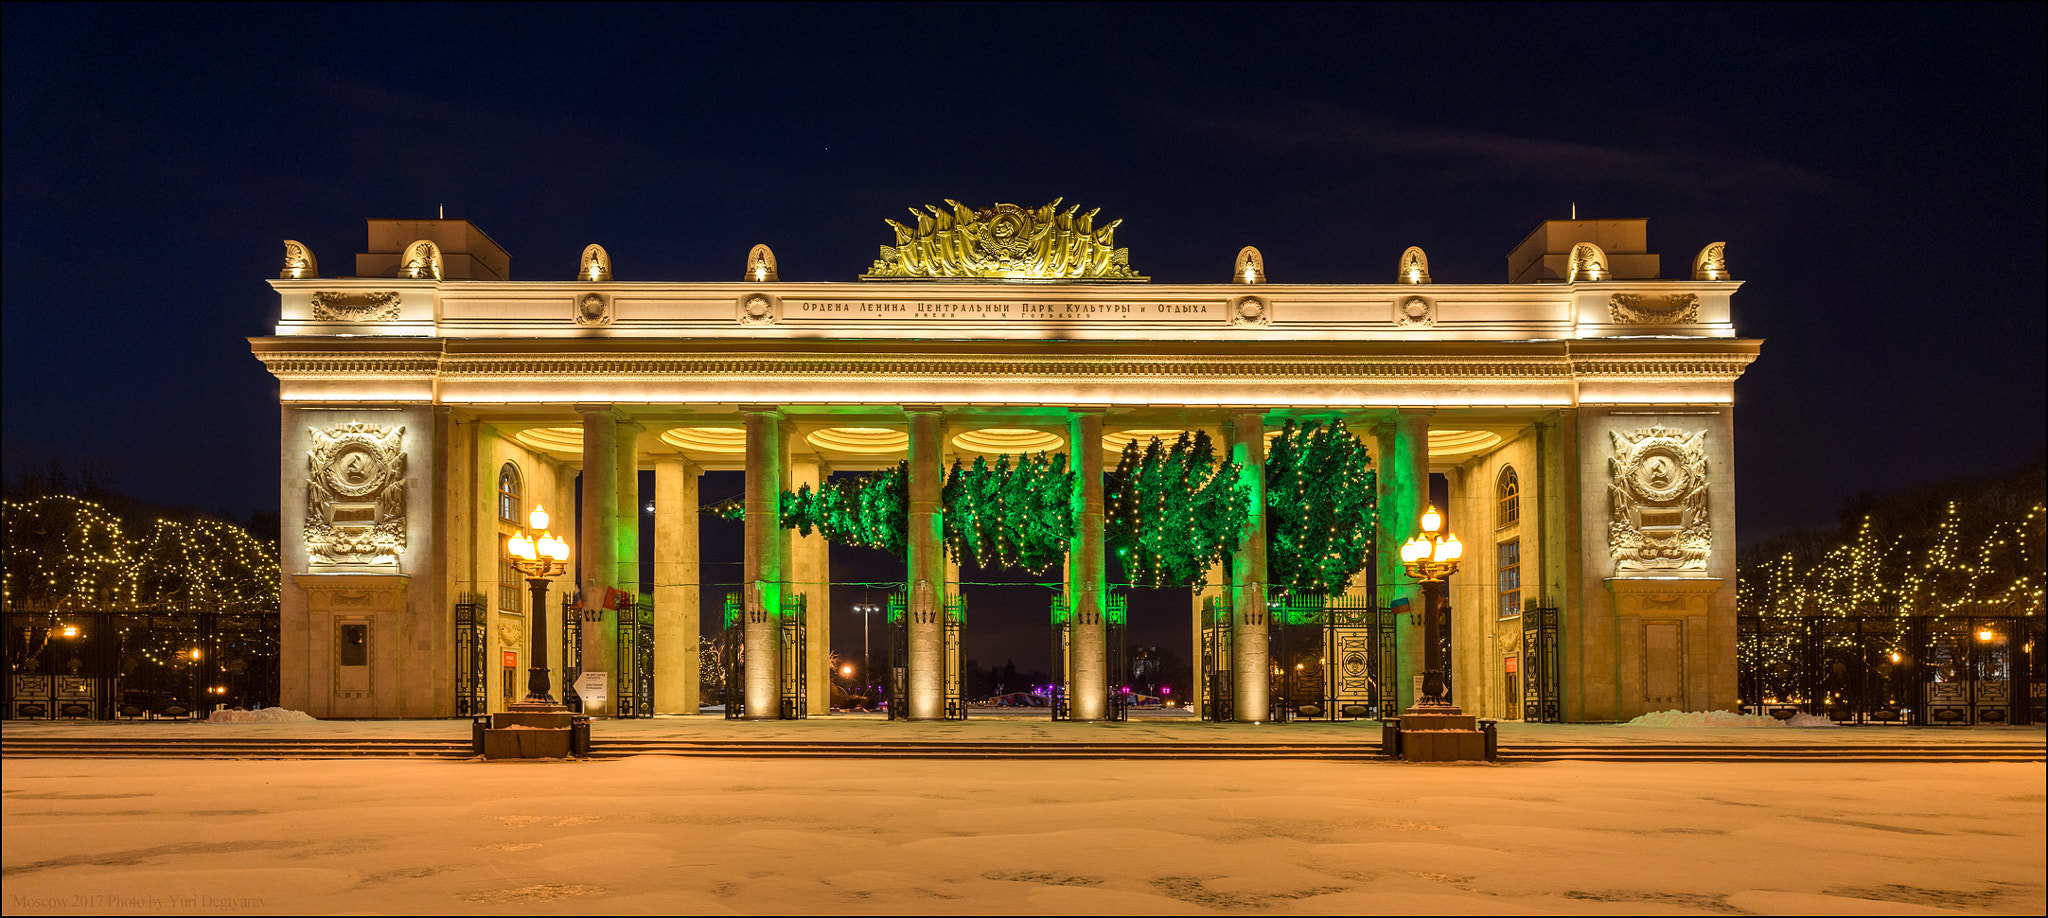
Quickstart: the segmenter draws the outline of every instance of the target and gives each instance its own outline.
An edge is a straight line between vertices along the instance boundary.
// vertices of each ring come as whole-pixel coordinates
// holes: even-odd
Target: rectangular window
[[[501,540],[500,563],[498,575],[498,586],[497,605],[501,611],[518,614],[524,611],[523,596],[524,577],[514,564],[507,546],[510,536],[503,536]]]
[[[1507,618],[1519,616],[1522,610],[1520,571],[1520,545],[1517,539],[1499,544],[1498,584],[1499,600],[1499,618]]]
[[[359,624],[342,624],[340,630],[339,666],[367,666],[367,625]]]

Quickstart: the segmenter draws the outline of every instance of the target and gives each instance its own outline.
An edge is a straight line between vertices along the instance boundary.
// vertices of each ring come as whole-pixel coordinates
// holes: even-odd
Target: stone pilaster
[[[1233,636],[1232,687],[1234,718],[1239,722],[1262,722],[1270,717],[1270,661],[1267,600],[1268,588],[1265,473],[1266,444],[1262,412],[1233,413],[1227,420],[1230,456],[1238,465],[1250,495],[1250,514],[1233,557],[1231,581]]]
[[[1103,720],[1108,714],[1109,674],[1105,612],[1108,591],[1105,550],[1102,428],[1103,416],[1099,411],[1075,411],[1069,419],[1069,448],[1079,485],[1075,496],[1076,535],[1069,552],[1067,586],[1070,613],[1069,700],[1070,718],[1079,721]]]
[[[579,541],[581,580],[578,586],[589,606],[600,604],[617,571],[617,415],[610,406],[577,406],[583,418],[583,463]],[[616,616],[612,612],[585,611],[580,634],[581,658],[586,669],[611,671],[606,665],[616,644]],[[611,712],[610,695],[602,705],[585,704],[585,714],[608,716]]]
[[[701,470],[686,458],[674,457],[656,461],[655,526],[652,589],[655,605],[655,711],[659,714],[697,714],[700,704],[699,665],[700,550],[699,533],[699,482]]]
[[[909,420],[909,523],[907,585],[909,659],[907,669],[909,718],[913,720],[939,720],[944,718],[945,666],[943,613],[946,574],[942,533],[942,500],[944,435],[942,413],[935,408],[907,408]]]
[[[746,659],[744,690],[745,718],[751,721],[780,718],[780,618],[784,589],[786,540],[780,525],[780,495],[785,483],[786,442],[780,411],[770,407],[748,406],[743,409],[746,427],[746,456],[743,588],[743,636]]]

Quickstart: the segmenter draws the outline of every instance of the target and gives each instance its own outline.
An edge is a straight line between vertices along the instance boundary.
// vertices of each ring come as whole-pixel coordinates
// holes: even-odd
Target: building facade
[[[1608,722],[1662,709],[1723,709],[1737,706],[1732,388],[1761,345],[1736,335],[1721,244],[1706,247],[1680,279],[1663,279],[1641,220],[1545,222],[1509,255],[1509,284],[1435,284],[1420,248],[1388,258],[1388,274],[1356,284],[1275,284],[1251,247],[1207,284],[1150,283],[1092,214],[1002,206],[976,211],[958,205],[903,226],[863,278],[836,283],[782,282],[771,250],[757,245],[727,281],[647,281],[618,278],[600,245],[585,249],[574,278],[512,280],[506,251],[466,220],[374,221],[352,277],[323,277],[306,247],[287,241],[276,332],[250,344],[280,385],[283,543],[282,704],[324,717],[438,717],[498,708],[524,694],[533,627],[548,628],[548,664],[561,688],[564,595],[647,597],[654,689],[638,712],[698,712],[699,475],[709,469],[747,472],[743,619],[748,717],[778,717],[779,660],[807,658],[809,710],[826,709],[828,546],[774,524],[779,493],[845,471],[909,465],[906,709],[917,720],[946,717],[945,600],[954,579],[940,543],[940,476],[956,457],[1067,451],[1081,476],[1066,581],[1073,616],[1066,670],[1076,719],[1101,718],[1109,673],[1102,619],[1114,593],[1104,574],[1102,471],[1131,439],[1205,430],[1248,469],[1262,469],[1268,439],[1288,420],[1339,418],[1369,446],[1378,472],[1377,562],[1352,588],[1379,609],[1424,607],[1393,551],[1414,532],[1435,473],[1448,483],[1448,524],[1468,548],[1450,588],[1453,698],[1479,716],[1548,719]],[[1198,634],[1204,598],[1236,608],[1228,667],[1239,720],[1268,717],[1267,606],[1261,494],[1239,551],[1194,595]],[[537,502],[574,549],[572,566],[537,610],[505,549]],[[645,647],[636,612],[586,610],[573,630],[584,667],[620,673],[622,645]],[[1394,615],[1385,681],[1407,706],[1422,657],[1417,615]],[[640,518],[653,505],[652,568],[641,569]],[[802,634],[804,658],[779,652],[785,634]],[[793,614],[809,627],[777,630]]]

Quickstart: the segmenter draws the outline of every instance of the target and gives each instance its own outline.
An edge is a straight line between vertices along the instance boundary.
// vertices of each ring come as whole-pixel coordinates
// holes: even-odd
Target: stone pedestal
[[[1402,758],[1410,762],[1484,761],[1485,757],[1484,737],[1478,729],[1476,716],[1465,714],[1455,706],[1419,706],[1407,709],[1400,717]]]
[[[510,711],[492,714],[492,726],[484,731],[484,756],[487,760],[521,758],[567,758],[571,751],[571,712],[559,706],[515,704]]]

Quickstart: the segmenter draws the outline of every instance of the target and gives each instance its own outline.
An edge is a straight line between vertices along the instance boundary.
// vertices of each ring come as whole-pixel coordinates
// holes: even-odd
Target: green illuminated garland
[[[1333,595],[1344,593],[1353,578],[1370,563],[1376,520],[1376,478],[1366,446],[1350,433],[1341,420],[1307,422],[1298,426],[1290,419],[1272,445],[1266,462],[1268,573],[1273,591],[1290,594]]]
[[[1237,539],[1249,516],[1250,500],[1236,462],[1219,462],[1206,432],[1182,433],[1169,449],[1154,437],[1141,451],[1136,441],[1129,442],[1107,484],[1105,536],[1108,548],[1119,556],[1131,583],[1155,587],[1188,586],[1203,582],[1210,567],[1218,563]]]
[[[882,549],[900,557],[907,555],[908,529],[908,462],[900,462],[895,467],[857,478],[823,481],[815,492],[808,483],[795,492],[782,492],[781,525],[807,536],[815,529],[832,542],[857,547]]]
[[[956,460],[942,488],[946,550],[955,561],[985,568],[1020,568],[1037,574],[1059,566],[1064,560],[1075,529],[1071,499],[1077,480],[1063,453],[1048,457],[1042,452],[1034,456],[1020,456],[1013,467],[1007,455],[999,457],[994,467],[978,456],[970,468]]]

